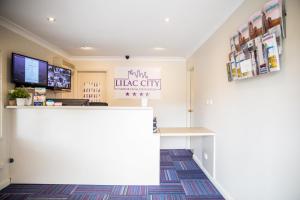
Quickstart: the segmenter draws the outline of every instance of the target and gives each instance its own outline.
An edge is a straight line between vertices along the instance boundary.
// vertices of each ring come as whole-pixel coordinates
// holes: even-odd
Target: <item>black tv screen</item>
[[[16,83],[17,84],[27,85],[40,86],[44,86],[46,87],[48,83],[47,74],[48,76],[48,62],[41,60],[22,55],[14,53],[12,55],[12,82]]]
[[[48,65],[48,87],[56,89],[71,89],[71,70],[69,69],[64,68],[52,65]]]

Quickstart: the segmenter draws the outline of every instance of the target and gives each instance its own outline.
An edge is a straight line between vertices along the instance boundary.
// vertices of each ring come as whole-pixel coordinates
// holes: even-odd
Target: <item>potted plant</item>
[[[16,104],[16,98],[14,94],[14,90],[10,90],[8,93],[8,100],[9,106],[15,106]]]
[[[13,93],[13,94],[16,99],[17,106],[24,106],[27,100],[26,100],[29,96],[30,98],[30,95],[26,89],[24,88],[15,88],[14,92]]]

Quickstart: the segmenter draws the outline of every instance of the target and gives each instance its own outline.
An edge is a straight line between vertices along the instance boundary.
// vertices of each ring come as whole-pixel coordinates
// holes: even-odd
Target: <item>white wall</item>
[[[287,37],[284,43],[284,54],[282,58],[282,71],[253,79],[231,82],[227,82],[226,65],[230,49],[229,38],[239,25],[245,22],[251,14],[260,9],[266,1],[258,0],[246,0],[206,43],[201,46],[188,61],[188,66],[195,66],[194,85],[195,89],[194,108],[195,112],[193,116],[194,125],[206,126],[216,132],[216,180],[234,199],[243,200],[251,200],[255,199],[264,200],[295,200],[300,198],[300,192],[299,188],[300,182],[300,122],[300,72],[299,61],[300,55],[299,51],[300,43],[300,0],[286,0],[287,18]],[[206,99],[213,99],[213,105],[206,105]]]
[[[144,58],[133,58],[129,60],[121,59],[99,60],[83,60],[73,61],[78,71],[107,71],[107,97],[109,105],[114,106],[137,106],[141,105],[140,100],[113,99],[113,73],[115,67],[129,66],[132,67],[157,67],[161,69],[162,85],[161,98],[156,100],[149,100],[149,106],[153,107],[155,116],[157,116],[158,122],[158,126],[163,127],[186,127],[187,123],[187,95],[186,66],[185,60],[181,59],[166,59]],[[188,138],[163,138],[161,141],[161,148],[186,148],[188,143]]]

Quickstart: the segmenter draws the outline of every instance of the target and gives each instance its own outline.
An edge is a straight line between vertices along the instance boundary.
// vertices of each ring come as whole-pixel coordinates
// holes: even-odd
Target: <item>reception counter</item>
[[[146,107],[34,107],[26,106],[24,107],[7,107],[11,144],[10,151],[10,157],[14,159],[14,163],[10,164],[11,170],[11,179],[12,183],[36,183],[59,184],[89,184],[108,185],[112,184],[141,185],[159,185],[159,167],[160,155],[159,151],[160,139],[159,135],[152,133],[152,129],[153,109]]]

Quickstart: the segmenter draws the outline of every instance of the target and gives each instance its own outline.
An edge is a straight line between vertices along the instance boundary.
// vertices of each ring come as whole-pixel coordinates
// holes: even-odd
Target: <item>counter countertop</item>
[[[152,110],[152,108],[150,107],[120,107],[102,106],[7,106],[4,108],[9,109],[71,109],[88,110]]]
[[[160,134],[160,136],[214,136],[215,134],[214,132],[206,128],[202,127],[173,127],[171,128],[159,128],[158,130],[158,134]]]

